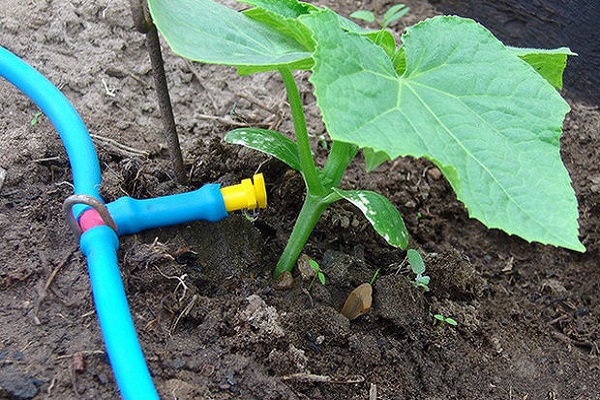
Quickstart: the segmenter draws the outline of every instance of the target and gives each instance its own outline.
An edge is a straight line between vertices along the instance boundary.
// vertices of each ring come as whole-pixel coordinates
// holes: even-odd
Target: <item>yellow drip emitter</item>
[[[254,175],[253,180],[249,179],[242,180],[240,184],[224,187],[220,189],[225,205],[227,212],[245,209],[266,208],[267,204],[267,199],[266,188],[264,178],[262,173]]]

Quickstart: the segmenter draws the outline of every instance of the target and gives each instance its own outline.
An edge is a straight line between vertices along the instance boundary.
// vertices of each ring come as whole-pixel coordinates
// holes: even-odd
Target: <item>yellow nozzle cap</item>
[[[267,207],[267,198],[266,187],[264,177],[262,173],[254,175],[253,179],[254,183],[254,188],[256,200],[259,208],[263,208],[263,209]]]
[[[267,205],[267,200],[266,189],[263,174],[258,174],[253,177],[254,183],[249,179],[244,179],[240,184],[221,188],[221,192],[225,205],[226,210],[229,212],[237,210],[246,209],[265,208]]]

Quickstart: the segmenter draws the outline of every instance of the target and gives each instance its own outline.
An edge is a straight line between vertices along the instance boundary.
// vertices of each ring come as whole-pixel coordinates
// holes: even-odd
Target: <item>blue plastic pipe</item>
[[[81,236],[80,243],[82,250],[88,259],[88,266],[95,305],[109,359],[123,399],[158,399],[158,395],[154,387],[135,332],[119,271],[116,254],[118,243],[117,235],[107,226],[98,226],[87,231]],[[98,191],[101,180],[99,165],[94,147],[85,125],[73,107],[60,91],[38,72],[6,49],[0,46],[0,74],[34,101],[54,125],[63,142],[71,164],[76,194],[85,194],[102,200]]]
[[[87,259],[88,267],[93,295],[100,326],[115,378],[121,394],[124,399],[159,399],[150,377],[131,317],[120,276],[116,253],[119,245],[117,236],[113,230],[106,226],[97,226],[83,233],[80,239],[80,247]]]
[[[122,197],[106,206],[118,229],[118,236],[136,233],[148,229],[195,221],[204,220],[213,222],[221,220],[228,215],[219,184],[207,184],[195,191],[150,199],[140,200],[129,197]]]

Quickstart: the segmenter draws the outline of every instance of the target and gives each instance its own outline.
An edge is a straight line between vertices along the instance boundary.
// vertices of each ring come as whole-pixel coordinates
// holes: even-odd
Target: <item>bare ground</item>
[[[367,399],[375,387],[378,399],[600,399],[599,206],[600,193],[599,140],[600,115],[597,107],[568,98],[573,109],[566,122],[561,149],[580,203],[581,238],[589,251],[583,254],[524,242],[471,220],[450,189],[427,162],[410,159],[395,161],[367,175],[359,159],[349,172],[343,185],[377,190],[388,196],[404,215],[413,243],[426,257],[432,290],[426,294],[410,285],[403,254],[386,246],[351,206],[334,205],[317,227],[305,251],[320,262],[328,279],[326,286],[315,285],[309,298],[299,278],[290,291],[274,291],[269,275],[298,211],[303,193],[300,177],[275,160],[221,142],[224,132],[244,123],[291,130],[280,79],[271,73],[239,78],[232,69],[188,63],[165,50],[167,73],[191,186],[176,186],[171,177],[143,37],[134,31],[127,2],[60,0],[42,2],[7,0],[0,5],[0,44],[22,57],[59,86],[81,114],[94,137],[103,171],[103,194],[108,202],[124,195],[144,198],[189,190],[208,182],[235,183],[259,170],[266,175],[271,206],[253,222],[236,214],[217,224],[200,223],[157,230],[122,238],[119,257],[133,317],[154,381],[162,398],[251,399]],[[95,316],[85,263],[62,217],[61,203],[71,192],[69,163],[52,125],[43,116],[32,126],[38,108],[5,81],[0,81],[0,166],[6,173],[0,188],[0,341],[0,397],[15,399],[119,398]],[[369,279],[379,267],[382,273],[375,283],[372,313],[350,322],[338,313],[351,288]],[[312,133],[324,132],[305,76],[299,75]],[[329,6],[347,15],[356,8],[385,9],[384,1],[336,1]],[[428,3],[412,1],[407,24],[437,13]],[[432,316],[435,312],[455,318],[459,326],[438,328]],[[326,154],[316,145],[320,159]]]

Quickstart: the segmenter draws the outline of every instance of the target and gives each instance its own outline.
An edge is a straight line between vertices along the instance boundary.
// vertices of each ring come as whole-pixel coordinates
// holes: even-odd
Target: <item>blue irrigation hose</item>
[[[116,254],[119,245],[117,236],[113,230],[107,226],[97,226],[83,233],[80,239],[80,247],[87,259],[92,291],[100,326],[115,378],[121,394],[124,399],[159,399],[154,387],[142,353],[131,317],[122,284]]]
[[[117,227],[119,236],[137,233],[149,229],[202,220],[214,222],[223,219],[228,215],[219,184],[207,184],[195,191],[150,199],[141,200],[128,197],[122,197],[106,206]]]
[[[81,236],[80,243],[82,250],[88,259],[88,266],[95,305],[109,359],[122,396],[126,399],[159,399],[153,384],[134,329],[118,267],[116,253],[118,246],[118,240],[116,234],[106,226],[98,226],[87,231]],[[73,107],[57,88],[38,72],[6,49],[0,46],[0,74],[34,101],[54,125],[63,142],[71,164],[76,194],[83,194],[102,200],[98,192],[101,180],[100,170],[95,150],[88,132],[83,122]]]

